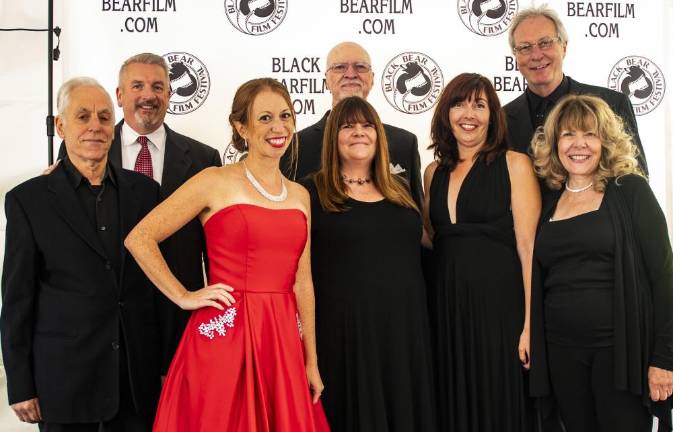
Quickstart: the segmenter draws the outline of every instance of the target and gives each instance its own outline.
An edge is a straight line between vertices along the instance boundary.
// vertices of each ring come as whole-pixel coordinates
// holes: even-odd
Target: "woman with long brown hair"
[[[386,136],[380,119],[371,105],[359,97],[350,97],[339,102],[329,114],[323,141],[321,170],[305,183],[311,197],[312,223],[312,270],[316,296],[316,330],[319,364],[326,387],[322,400],[333,431],[436,431],[429,337],[423,276],[420,263],[421,217],[404,179],[391,174]]]
[[[488,79],[475,73],[463,73],[454,78],[445,88],[438,102],[431,127],[435,160],[425,171],[426,226],[432,237],[434,259],[434,317],[440,430],[460,432],[526,432],[529,422],[523,373],[529,362],[528,340],[530,284],[533,242],[540,209],[540,198],[538,185],[528,156],[507,150],[505,117],[494,88]]]
[[[308,227],[310,223],[309,198],[305,188],[284,178],[279,168],[280,158],[294,140],[295,116],[287,89],[275,79],[261,78],[245,82],[235,94],[229,119],[233,130],[232,142],[238,151],[249,150],[245,161],[222,167],[205,169],[187,182],[143,219],[130,233],[124,243],[152,282],[172,301],[184,310],[194,310],[172,362],[163,387],[154,427],[154,432],[195,432],[206,431],[239,432],[262,431],[325,432],[329,430],[318,402],[323,386],[318,369],[315,346],[313,286],[311,282]],[[171,272],[157,245],[194,217],[199,217],[204,229],[209,260],[208,286],[196,291],[187,291]]]

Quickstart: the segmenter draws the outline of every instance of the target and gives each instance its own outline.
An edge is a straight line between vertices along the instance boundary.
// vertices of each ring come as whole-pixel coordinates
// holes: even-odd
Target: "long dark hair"
[[[346,186],[341,178],[341,162],[338,152],[338,138],[340,127],[348,123],[367,122],[375,125],[377,134],[376,153],[372,162],[372,180],[381,194],[390,201],[398,205],[409,208],[418,209],[409,192],[405,180],[391,174],[390,167],[388,144],[383,124],[374,108],[365,100],[357,96],[352,96],[342,100],[333,108],[328,117],[325,128],[321,158],[321,169],[314,175],[314,179],[322,208],[329,212],[338,212],[347,210],[345,203],[348,198]]]
[[[483,92],[486,97],[490,113],[486,142],[483,147],[477,154],[476,158],[483,158],[488,164],[498,155],[506,151],[507,147],[506,137],[507,133],[505,115],[496,92],[490,81],[483,76],[475,73],[462,73],[451,80],[443,90],[441,94],[432,119],[431,128],[431,135],[432,143],[428,148],[434,150],[434,157],[440,165],[447,166],[451,171],[460,161],[457,143],[452,131],[449,118],[449,112],[451,107],[458,102],[471,99],[476,99]]]

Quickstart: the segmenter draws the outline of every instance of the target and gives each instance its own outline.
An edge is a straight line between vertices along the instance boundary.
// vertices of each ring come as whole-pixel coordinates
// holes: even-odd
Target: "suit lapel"
[[[188,171],[192,163],[188,147],[182,141],[177,139],[174,132],[164,124],[166,131],[166,137],[164,163],[161,185],[161,191],[164,196],[168,196],[187,180]]]
[[[525,94],[522,94],[511,108],[509,112],[508,119],[509,136],[511,137],[510,147],[519,150],[528,150],[533,134],[533,127],[529,111],[527,98]]]
[[[86,217],[85,212],[77,198],[74,190],[68,183],[68,179],[63,164],[59,164],[55,170],[48,177],[48,188],[50,192],[50,201],[56,213],[59,214],[76,234],[82,238],[93,250],[101,256],[107,259],[107,256],[98,237],[97,236],[91,223]]]
[[[122,130],[123,120],[116,125],[115,129],[115,133],[113,141],[108,153],[108,158],[109,162],[117,168],[121,169],[123,167],[122,163],[121,140],[121,136]]]
[[[121,266],[119,278],[121,287],[125,286],[123,283],[128,251],[123,246],[123,241],[130,231],[138,221],[138,217],[141,202],[135,190],[133,180],[124,175],[120,170],[116,170],[115,174],[119,185],[119,197],[120,231],[122,244],[121,251]]]

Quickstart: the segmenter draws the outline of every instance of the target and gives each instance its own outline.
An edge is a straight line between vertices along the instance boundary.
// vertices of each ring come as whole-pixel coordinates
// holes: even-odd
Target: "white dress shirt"
[[[149,134],[145,135],[148,139],[148,147],[152,161],[153,176],[154,180],[161,184],[163,171],[166,142],[166,132],[163,125]],[[136,140],[140,136],[127,122],[123,122],[121,132],[121,144],[122,166],[124,169],[133,170],[139,153],[141,149],[141,145]]]

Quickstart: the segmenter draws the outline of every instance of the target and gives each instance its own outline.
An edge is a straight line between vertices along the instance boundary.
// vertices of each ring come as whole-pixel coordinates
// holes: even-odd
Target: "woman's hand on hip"
[[[196,291],[186,291],[176,300],[176,304],[183,310],[194,310],[205,307],[213,307],[220,310],[224,310],[224,305],[228,307],[232,306],[236,301],[231,293],[235,290],[232,287],[221,283],[217,283],[205,287]]]

